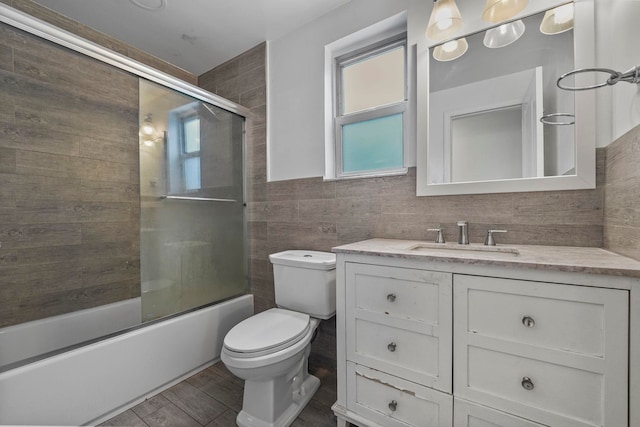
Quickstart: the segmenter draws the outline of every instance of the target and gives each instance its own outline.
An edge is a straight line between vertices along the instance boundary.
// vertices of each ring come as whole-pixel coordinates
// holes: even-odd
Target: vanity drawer
[[[443,302],[441,296],[443,286],[450,287],[452,274],[422,270],[349,263],[347,269],[347,274],[351,281],[352,300],[351,304],[354,309],[367,312],[380,314],[390,317],[404,319],[431,324],[439,324],[440,306]]]
[[[537,423],[480,405],[458,398],[454,398],[454,418],[453,425],[456,427],[547,427],[547,426]]]
[[[562,285],[496,278],[455,275],[456,310],[462,310],[466,312],[465,332],[498,339],[599,357],[605,357],[605,317],[608,311],[625,312],[628,308],[628,291],[568,285]]]
[[[467,351],[467,359],[468,367],[465,378],[456,384],[465,384],[464,388],[456,391],[458,395],[516,414],[524,416],[531,414],[522,413],[521,409],[537,409],[579,421],[575,425],[604,425],[603,409],[604,385],[604,374],[556,364],[483,348],[468,346]],[[616,398],[626,399],[626,391],[622,386]],[[545,414],[534,414],[534,419],[539,419]]]
[[[349,309],[346,316],[346,335],[352,338],[346,341],[347,360],[371,367],[414,382],[448,392],[452,390],[452,274],[440,273],[417,269],[411,269],[355,263],[346,263],[346,305]]]
[[[361,415],[382,426],[389,427],[405,427],[409,426],[432,427],[452,426],[453,412],[452,396],[372,369],[349,362],[347,366],[347,408]]]
[[[348,359],[378,369],[427,385],[431,385],[431,378],[437,377],[439,373],[438,360],[438,338],[415,331],[393,327],[361,319],[355,319],[355,331],[354,338],[349,345],[349,355]]]

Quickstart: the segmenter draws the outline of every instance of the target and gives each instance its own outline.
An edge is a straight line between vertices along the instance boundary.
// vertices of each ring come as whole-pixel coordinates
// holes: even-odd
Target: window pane
[[[404,46],[400,46],[381,54],[366,58],[361,61],[342,67],[342,114],[346,114],[402,101],[405,99],[405,63]]]
[[[195,190],[201,188],[200,157],[185,158],[184,165],[185,189],[188,190]]]
[[[342,169],[344,173],[374,170],[401,168],[403,164],[403,144],[402,113],[345,125],[342,128]]]
[[[199,118],[196,117],[185,120],[183,123],[184,139],[184,145],[185,153],[191,153],[195,152],[200,151],[200,122]]]

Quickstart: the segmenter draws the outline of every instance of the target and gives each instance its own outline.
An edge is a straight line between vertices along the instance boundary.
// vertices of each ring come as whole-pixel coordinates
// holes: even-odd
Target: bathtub
[[[129,328],[141,324],[141,297],[119,302],[42,319],[0,329],[0,368],[22,360],[30,358]]]
[[[98,424],[154,395],[218,360],[225,334],[236,324],[253,314],[253,296],[245,295],[231,300],[144,327],[45,359],[0,373],[0,425],[91,425]]]

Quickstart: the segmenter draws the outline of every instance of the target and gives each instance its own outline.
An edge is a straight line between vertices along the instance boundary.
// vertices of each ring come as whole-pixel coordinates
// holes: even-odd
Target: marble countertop
[[[422,241],[383,239],[371,239],[332,248],[334,253],[372,255],[399,258],[469,264],[480,264],[527,268],[569,272],[579,272],[640,278],[640,261],[635,260],[600,248],[526,245],[499,245],[492,247],[480,244],[460,245],[453,243],[440,244]]]

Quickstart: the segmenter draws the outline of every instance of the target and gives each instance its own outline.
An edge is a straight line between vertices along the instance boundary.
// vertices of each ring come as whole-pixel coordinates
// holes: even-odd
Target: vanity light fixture
[[[483,42],[486,47],[491,48],[501,48],[511,44],[518,40],[525,32],[525,25],[522,20],[519,20],[504,24],[486,31]]]
[[[466,52],[468,48],[468,44],[465,37],[459,39],[450,41],[443,44],[435,47],[433,51],[433,58],[438,61],[445,62],[454,60],[460,57]]]
[[[451,37],[462,27],[463,21],[459,10],[454,0],[434,0],[433,8],[429,20],[426,32],[427,37],[435,41],[441,41]]]
[[[487,0],[481,16],[484,21],[494,23],[498,23],[507,20],[511,18],[523,10],[524,10],[529,0]]]
[[[572,2],[567,4],[563,5],[547,11],[544,16],[540,26],[540,30],[543,34],[552,35],[563,33],[573,28],[574,24],[574,6]]]

